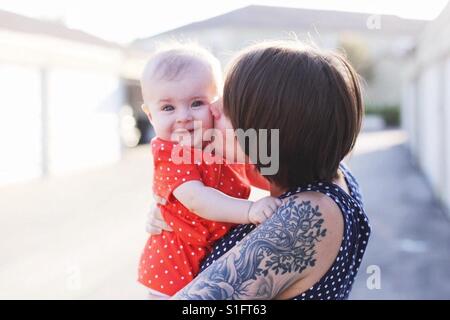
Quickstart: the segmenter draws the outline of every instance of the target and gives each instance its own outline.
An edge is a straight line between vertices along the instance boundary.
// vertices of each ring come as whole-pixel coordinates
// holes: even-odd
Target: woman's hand
[[[168,231],[173,231],[171,227],[166,223],[162,216],[160,209],[157,205],[157,203],[163,202],[158,200],[163,200],[158,197],[159,196],[154,195],[155,200],[156,201],[151,203],[151,207],[147,216],[146,229],[147,232],[153,235],[160,234],[163,230]]]

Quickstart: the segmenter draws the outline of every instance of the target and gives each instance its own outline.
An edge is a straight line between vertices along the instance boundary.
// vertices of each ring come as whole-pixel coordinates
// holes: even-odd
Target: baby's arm
[[[255,202],[243,199],[234,198],[227,195],[214,188],[208,187],[199,181],[189,181],[179,186],[173,191],[173,195],[187,208],[203,218],[214,221],[218,221],[241,224],[254,223],[261,223],[271,216],[281,204],[281,200],[273,197],[265,197]]]

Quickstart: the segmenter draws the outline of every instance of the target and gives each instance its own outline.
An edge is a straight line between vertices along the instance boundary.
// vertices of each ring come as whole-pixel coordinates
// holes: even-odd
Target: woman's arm
[[[337,255],[342,237],[343,221],[341,214],[323,213],[319,205],[322,201],[312,201],[306,200],[302,197],[292,196],[279,208],[277,213],[252,232],[233,248],[196,277],[191,283],[175,295],[173,299],[209,300],[238,299],[273,299],[297,281],[310,275],[314,272],[324,273],[332,264]],[[329,205],[325,204],[324,209],[329,212]]]

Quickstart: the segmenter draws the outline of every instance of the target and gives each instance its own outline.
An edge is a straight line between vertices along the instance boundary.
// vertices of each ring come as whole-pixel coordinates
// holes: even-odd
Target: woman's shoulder
[[[324,220],[325,224],[329,225],[330,228],[335,229],[343,228],[344,217],[341,210],[334,200],[325,194],[319,192],[309,191],[293,194],[283,199],[283,205],[287,205],[287,208],[293,209],[297,216],[301,219],[306,213],[314,212],[315,216],[319,217]]]
[[[311,287],[321,279],[330,269],[333,265],[339,253],[343,237],[344,227],[344,221],[343,216],[336,204],[328,197],[320,193],[314,192],[304,192],[291,195],[283,199],[283,204],[276,213],[277,217],[273,217],[272,225],[277,225],[276,220],[280,220],[280,232],[272,232],[275,234],[281,234],[283,238],[286,233],[290,233],[289,238],[296,240],[291,251],[297,252],[296,259],[302,260],[304,267],[299,278],[277,297],[281,299],[290,299]],[[282,233],[281,229],[286,229]]]
[[[298,228],[302,231],[304,235],[312,235],[312,240],[315,250],[315,263],[304,275],[323,275],[333,263],[339,252],[343,237],[344,229],[344,218],[340,208],[332,199],[324,194],[316,192],[304,192],[295,194],[283,199],[283,204],[278,212],[288,218],[290,224],[298,225]]]

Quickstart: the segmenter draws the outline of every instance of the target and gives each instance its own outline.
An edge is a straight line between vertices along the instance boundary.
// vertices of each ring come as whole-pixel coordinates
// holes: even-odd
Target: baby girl
[[[160,234],[150,236],[142,254],[139,269],[139,281],[150,289],[151,295],[165,297],[173,295],[189,283],[199,272],[200,263],[215,242],[222,237],[236,224],[261,223],[271,216],[282,202],[275,197],[265,197],[255,202],[247,200],[250,193],[249,177],[245,173],[254,170],[253,166],[242,164],[229,164],[223,161],[208,161],[204,159],[215,159],[213,154],[209,154],[206,150],[202,135],[197,133],[213,128],[215,123],[209,107],[218,99],[222,89],[221,70],[218,60],[202,47],[189,45],[179,45],[156,52],[146,65],[141,81],[142,93],[144,103],[142,107],[153,127],[156,135],[151,144],[154,164],[153,193],[161,200],[159,206],[163,218],[173,231],[164,231]],[[179,152],[193,161],[174,161]]]

